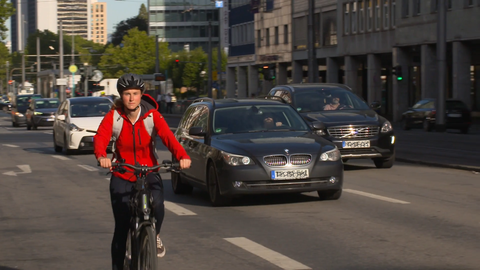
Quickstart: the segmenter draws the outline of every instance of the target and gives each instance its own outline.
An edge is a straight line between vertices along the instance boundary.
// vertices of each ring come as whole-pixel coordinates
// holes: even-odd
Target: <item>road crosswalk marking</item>
[[[198,215],[197,214],[177,204],[171,202],[165,201],[164,204],[166,209],[180,216],[194,215]]]
[[[80,167],[88,171],[98,171],[98,169],[89,165],[77,165]]]
[[[363,196],[371,198],[389,202],[393,203],[402,204],[410,204],[410,202],[403,201],[391,198],[378,195],[361,191],[349,189],[343,189],[344,192],[346,192]]]
[[[3,146],[5,146],[15,148],[19,147],[20,146],[9,144],[3,144]]]
[[[277,252],[267,248],[244,237],[235,237],[233,238],[223,238],[227,241],[245,250],[266,260],[271,263],[276,265],[282,269],[291,270],[296,270],[311,269],[311,268]]]
[[[56,158],[62,160],[72,160],[69,158],[64,156],[58,155],[52,155],[53,158]]]

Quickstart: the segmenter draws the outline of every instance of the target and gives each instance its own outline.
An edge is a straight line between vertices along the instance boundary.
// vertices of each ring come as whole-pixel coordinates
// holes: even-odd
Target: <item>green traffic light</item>
[[[397,77],[398,82],[399,81],[403,80],[403,77]]]

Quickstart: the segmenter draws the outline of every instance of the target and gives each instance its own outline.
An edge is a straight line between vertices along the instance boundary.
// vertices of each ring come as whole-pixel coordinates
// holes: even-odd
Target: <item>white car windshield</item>
[[[101,100],[103,101],[85,101],[72,103],[70,106],[70,114],[72,118],[83,117],[96,117],[103,116],[108,113],[109,110],[111,109],[112,103],[105,101]]]
[[[309,129],[304,120],[289,106],[265,105],[257,105],[253,106],[243,106],[223,108],[216,109],[214,112],[213,128],[213,132],[217,134],[232,133],[263,132],[261,131],[308,131]]]

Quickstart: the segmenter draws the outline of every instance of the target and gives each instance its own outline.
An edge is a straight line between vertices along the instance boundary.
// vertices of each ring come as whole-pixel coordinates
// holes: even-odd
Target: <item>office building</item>
[[[97,2],[96,0],[92,0],[90,11],[91,15],[91,40],[95,42],[95,43],[106,44],[108,40],[107,27],[107,3],[103,2]]]

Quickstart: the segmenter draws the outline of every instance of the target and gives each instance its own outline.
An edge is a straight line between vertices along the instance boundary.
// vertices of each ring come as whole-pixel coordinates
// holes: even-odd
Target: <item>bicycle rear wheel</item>
[[[138,266],[138,270],[156,270],[157,262],[156,242],[155,231],[152,226],[144,226],[141,232],[139,240]]]

